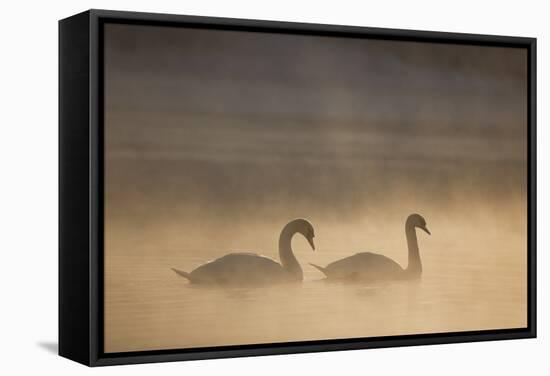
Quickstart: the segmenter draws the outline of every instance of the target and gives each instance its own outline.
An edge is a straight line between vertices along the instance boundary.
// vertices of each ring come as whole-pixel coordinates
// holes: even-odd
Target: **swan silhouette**
[[[427,228],[425,219],[420,214],[412,214],[406,219],[405,229],[408,247],[408,265],[405,270],[397,263],[388,257],[378,254],[369,252],[359,253],[340,260],[335,261],[324,267],[319,266],[314,264],[310,264],[322,272],[330,280],[358,281],[367,282],[376,282],[420,278],[422,271],[422,267],[416,233],[416,228],[420,228],[428,234],[432,235]]]
[[[314,228],[306,219],[296,219],[289,222],[283,229],[279,238],[279,255],[281,263],[265,256],[247,252],[231,253],[202,265],[191,272],[186,272],[172,268],[177,274],[189,280],[192,284],[215,285],[235,285],[239,286],[256,285],[266,285],[285,282],[301,282],[303,278],[303,271],[292,251],[291,246],[292,237],[297,233],[303,235],[308,241],[314,251]]]

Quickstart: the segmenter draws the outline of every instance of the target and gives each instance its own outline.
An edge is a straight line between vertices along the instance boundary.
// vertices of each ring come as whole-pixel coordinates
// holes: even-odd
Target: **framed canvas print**
[[[430,32],[91,10],[59,22],[60,153],[59,354],[90,366],[103,365],[535,337],[535,170],[535,38]]]

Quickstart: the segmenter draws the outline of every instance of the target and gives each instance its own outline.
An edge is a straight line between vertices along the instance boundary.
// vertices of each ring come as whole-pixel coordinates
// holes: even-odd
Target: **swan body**
[[[268,257],[252,253],[237,253],[232,253],[206,263],[198,267],[190,273],[183,272],[173,268],[176,273],[188,279],[191,283],[200,284],[209,284],[220,285],[233,284],[238,285],[251,283],[256,284],[268,284],[276,282],[283,282],[291,280],[291,275],[285,271],[281,264]]]
[[[290,222],[283,228],[279,240],[279,254],[281,263],[265,256],[247,252],[241,252],[231,253],[202,265],[188,273],[177,269],[173,269],[177,274],[187,279],[193,284],[212,285],[244,286],[255,285],[267,285],[288,282],[299,282],[303,280],[303,272],[291,249],[291,240],[294,234],[299,233],[306,237],[312,248],[315,249],[313,241],[314,235],[313,227],[307,220],[298,219]]]
[[[368,252],[362,252],[331,263],[324,268],[314,264],[309,264],[315,267],[327,276],[327,278],[334,279],[354,281],[379,281],[397,279],[401,278],[404,270],[398,263],[387,257],[379,254]]]
[[[380,282],[419,278],[422,272],[422,266],[420,258],[416,233],[416,228],[419,228],[429,234],[430,233],[426,226],[426,222],[424,218],[418,214],[412,214],[407,219],[405,227],[407,240],[409,251],[409,259],[407,268],[403,269],[398,263],[387,257],[379,254],[368,252],[359,253],[331,263],[325,267],[322,267],[314,264],[310,264],[323,273],[328,279],[333,280],[370,282]]]

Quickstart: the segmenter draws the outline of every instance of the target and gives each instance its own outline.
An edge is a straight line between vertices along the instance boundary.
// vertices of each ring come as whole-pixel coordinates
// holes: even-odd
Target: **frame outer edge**
[[[88,326],[89,332],[88,351],[89,357],[87,365],[96,366],[235,357],[330,351],[469,342],[529,338],[536,337],[536,146],[536,38],[437,32],[330,25],[194,16],[115,11],[92,9],[88,12],[89,30],[89,84],[88,88],[89,128],[89,250],[89,290],[87,295],[89,299]],[[385,337],[362,338],[337,341],[313,341],[304,343],[268,344],[264,346],[234,346],[230,349],[208,348],[152,352],[104,354],[100,334],[103,329],[101,295],[103,286],[100,274],[102,265],[100,229],[102,210],[99,205],[102,198],[102,156],[100,156],[102,116],[102,108],[99,78],[100,60],[103,54],[99,50],[101,34],[99,30],[101,19],[118,19],[124,22],[152,21],[159,23],[212,25],[220,28],[233,26],[279,32],[284,31],[300,33],[331,32],[344,36],[348,33],[378,39],[416,39],[426,42],[461,44],[504,45],[512,47],[528,48],[530,63],[529,93],[531,102],[528,109],[530,134],[529,141],[530,203],[528,209],[531,222],[529,231],[530,243],[529,253],[531,272],[529,280],[530,286],[528,293],[530,298],[529,327],[496,331],[488,331]]]
[[[103,317],[103,304],[99,304],[99,290],[102,285],[100,278],[100,257],[99,216],[101,212],[100,192],[102,188],[99,183],[99,172],[104,166],[100,166],[99,133],[99,118],[101,109],[98,102],[99,95],[98,88],[100,84],[98,72],[99,64],[99,54],[98,16],[94,10],[89,10],[89,78],[89,105],[90,111],[89,120],[90,140],[89,149],[90,163],[89,167],[90,177],[90,196],[89,200],[90,210],[90,287],[89,295],[90,301],[89,323],[90,333],[90,350],[89,355],[90,359],[89,366],[97,365],[101,349],[99,331],[103,330],[100,317]]]
[[[528,285],[529,289],[528,293],[531,301],[529,322],[531,333],[535,339],[537,336],[537,38],[531,38],[529,45],[529,71],[530,75],[529,80],[530,89],[528,93],[530,104],[528,111],[528,124],[530,132],[528,143],[529,149],[529,161],[528,166],[530,177],[529,185],[530,184],[528,208],[527,208],[530,222],[528,238],[530,243],[528,249],[530,260],[529,270],[530,272]]]
[[[89,207],[86,197],[89,193],[89,124],[88,120],[90,111],[88,103],[89,97],[89,16],[87,11],[59,21],[59,182],[59,333],[59,355],[89,366],[90,336],[90,327],[88,317],[91,305],[89,290],[90,285],[89,230]]]

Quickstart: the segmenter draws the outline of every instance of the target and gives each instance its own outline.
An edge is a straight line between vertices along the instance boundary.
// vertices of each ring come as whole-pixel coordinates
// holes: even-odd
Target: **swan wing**
[[[280,264],[271,258],[253,253],[245,252],[238,252],[229,254],[204,264],[195,269],[191,274],[194,279],[199,283],[206,284],[231,285],[259,285],[272,283],[280,281],[286,277],[286,273]]]
[[[400,265],[388,257],[378,254],[370,252],[362,252],[331,263],[325,268],[328,278],[356,280],[380,280],[397,279],[402,275],[403,269]]]

